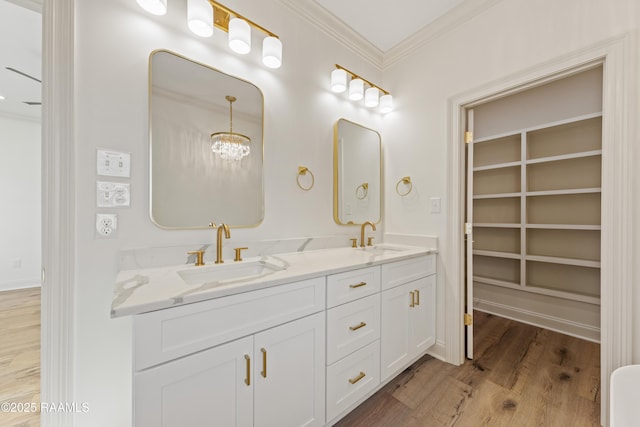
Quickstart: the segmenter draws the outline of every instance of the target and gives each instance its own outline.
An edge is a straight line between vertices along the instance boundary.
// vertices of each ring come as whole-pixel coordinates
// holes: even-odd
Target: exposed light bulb
[[[349,99],[355,101],[363,99],[364,87],[364,81],[358,78],[351,79],[349,86]]]
[[[331,74],[331,90],[336,93],[341,93],[345,91],[347,87],[347,74],[345,70],[341,69],[335,69]]]
[[[213,34],[213,8],[207,0],[188,0],[187,4],[188,26],[191,31],[195,34],[202,37],[211,37]]]
[[[282,63],[282,42],[276,37],[270,36],[263,39],[263,53],[262,51],[264,65],[270,68],[280,68]]]
[[[229,21],[228,30],[228,39],[229,47],[235,52],[239,54],[246,54],[250,52],[251,48],[251,29],[249,25],[245,20],[238,18],[234,18]]]
[[[142,7],[146,11],[152,14],[157,15],[165,15],[167,11],[167,0],[136,0],[140,7]]]

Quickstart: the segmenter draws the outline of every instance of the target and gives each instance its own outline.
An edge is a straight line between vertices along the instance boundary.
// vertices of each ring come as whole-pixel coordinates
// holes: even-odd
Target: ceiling
[[[374,63],[382,64],[385,55],[428,27],[467,0],[396,0],[392,3],[379,0],[280,0],[311,22],[333,36],[369,57]],[[41,80],[41,16],[40,12],[41,0],[0,0],[0,95],[6,98],[0,101],[0,114],[16,115],[36,119],[40,117],[41,109],[40,105],[29,105],[24,102],[36,103],[41,101],[41,85],[37,80]],[[7,67],[18,71],[10,71]]]
[[[377,0],[311,0],[333,15],[340,21],[352,29],[384,53],[425,27],[455,7],[463,2],[463,0],[396,0],[392,2]]]
[[[0,101],[0,114],[19,116],[35,119],[39,119],[41,114],[41,105],[29,105],[24,102],[37,103],[41,102],[41,83],[35,80],[41,80],[41,65],[42,47],[41,14],[31,8],[26,8],[5,0],[0,0],[0,95],[6,98]],[[6,68],[11,68],[16,71],[12,71]]]

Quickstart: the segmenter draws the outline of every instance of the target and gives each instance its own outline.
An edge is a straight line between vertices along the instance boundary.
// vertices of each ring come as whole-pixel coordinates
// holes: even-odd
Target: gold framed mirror
[[[342,225],[361,224],[367,221],[377,223],[381,221],[382,199],[382,146],[380,134],[374,130],[345,119],[339,119],[334,126],[334,218],[335,222]]]
[[[150,158],[150,217],[157,226],[168,229],[185,229],[206,228],[210,222],[225,223],[232,227],[252,227],[261,224],[264,215],[263,164],[263,131],[264,103],[262,93],[255,85],[169,51],[158,50],[151,53],[149,61],[149,122]]]

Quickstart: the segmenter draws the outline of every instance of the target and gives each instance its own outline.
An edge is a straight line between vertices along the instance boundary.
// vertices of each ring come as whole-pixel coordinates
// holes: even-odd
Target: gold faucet
[[[369,221],[365,222],[361,225],[361,242],[360,247],[365,247],[365,227],[366,225],[370,225],[373,231],[377,231],[376,230],[375,224]]]
[[[222,223],[217,227],[215,223],[211,222],[209,225],[210,228],[217,228],[216,251],[216,259],[215,263],[218,264],[224,263],[222,256],[222,232],[224,231],[226,239],[230,239],[230,232],[229,228],[227,224]]]

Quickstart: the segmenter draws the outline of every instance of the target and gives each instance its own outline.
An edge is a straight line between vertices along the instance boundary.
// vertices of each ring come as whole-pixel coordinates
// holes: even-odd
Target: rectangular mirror
[[[345,119],[339,119],[334,126],[334,220],[339,224],[361,224],[367,221],[380,222],[381,218],[381,188],[382,184],[381,163],[381,156],[382,150],[380,133]]]
[[[149,115],[150,161],[150,215],[153,222],[161,228],[174,229],[207,228],[210,222],[225,223],[233,227],[252,227],[261,223],[264,216],[263,167],[263,96],[260,90],[252,84],[168,51],[158,50],[150,54],[150,111]]]

